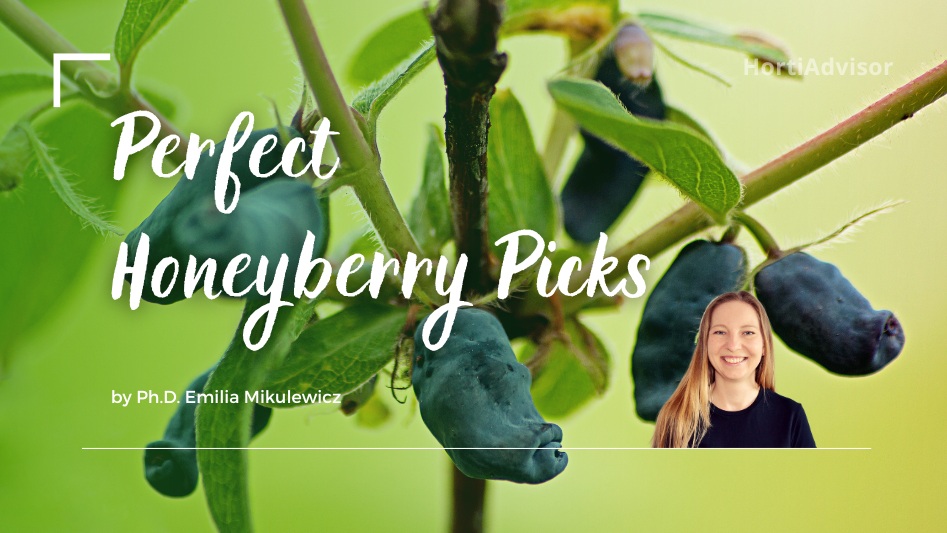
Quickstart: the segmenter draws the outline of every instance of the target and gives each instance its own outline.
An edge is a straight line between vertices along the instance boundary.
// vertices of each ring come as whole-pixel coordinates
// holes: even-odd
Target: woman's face
[[[708,354],[710,362],[716,373],[715,380],[755,383],[755,370],[760,363],[763,355],[763,338],[757,313],[751,305],[740,301],[730,301],[716,307],[711,314],[711,325],[708,343]]]

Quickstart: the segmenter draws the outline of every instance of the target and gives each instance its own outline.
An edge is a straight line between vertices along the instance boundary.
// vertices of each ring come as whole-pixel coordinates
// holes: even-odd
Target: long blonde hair
[[[656,448],[683,447],[696,447],[710,427],[710,391],[715,378],[715,372],[709,361],[708,346],[713,311],[721,304],[733,301],[741,301],[753,307],[758,315],[763,339],[763,355],[756,371],[756,383],[764,389],[775,391],[773,348],[771,326],[763,305],[748,291],[727,292],[714,299],[706,308],[700,322],[696,347],[689,366],[677,388],[659,412],[651,445]]]

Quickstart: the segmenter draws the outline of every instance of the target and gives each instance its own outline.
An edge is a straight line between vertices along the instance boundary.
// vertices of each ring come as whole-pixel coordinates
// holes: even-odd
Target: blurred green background
[[[903,199],[909,203],[865,225],[855,237],[814,254],[837,265],[876,307],[892,309],[903,322],[908,340],[903,354],[878,375],[859,378],[836,377],[778,344],[777,391],[804,404],[818,445],[825,447],[866,447],[869,451],[571,451],[569,469],[544,486],[490,483],[485,523],[493,531],[631,530],[936,530],[946,521],[947,457],[944,453],[947,363],[939,343],[947,308],[947,235],[946,101],[941,101],[861,148],[748,211],[766,224],[785,247],[813,240],[884,200]],[[22,267],[14,274],[30,287],[50,268],[73,279],[68,293],[38,291],[32,303],[52,308],[49,316],[16,345],[0,386],[0,531],[201,531],[213,528],[201,492],[181,501],[160,497],[144,482],[140,451],[81,451],[81,447],[139,447],[159,437],[173,408],[164,405],[112,406],[110,391],[179,389],[219,358],[237,323],[240,303],[197,299],[166,307],[144,304],[137,312],[110,298],[111,277],[120,238],[98,238],[86,264],[43,264],[41,243],[7,262]],[[801,58],[893,62],[889,76],[811,76],[800,83],[744,74],[742,55],[669,40],[673,50],[722,74],[733,83],[728,88],[659,56],[658,72],[667,99],[702,119],[732,155],[752,169],[836,123],[947,58],[947,3],[931,1],[871,2],[704,2],[678,0],[624,4],[625,9],[659,9],[736,28],[755,28],[779,37]],[[259,125],[271,123],[271,98],[290,117],[301,79],[275,3],[202,0],[189,3],[140,55],[137,79],[172,95],[181,106],[175,122],[181,130],[220,140],[238,111],[254,111]],[[328,530],[444,531],[448,520],[449,462],[442,451],[260,451],[250,451],[252,508],[259,531]],[[588,321],[612,351],[614,364],[608,394],[562,422],[566,447],[647,447],[653,426],[636,419],[630,398],[629,355],[643,301],[637,300],[616,311],[598,313]],[[386,399],[396,414],[383,429],[367,430],[325,407],[280,411],[255,447],[436,447],[436,442],[410,407]],[[430,67],[386,109],[379,126],[384,170],[398,204],[408,206],[420,174],[427,122],[443,123],[443,90],[438,67]],[[563,40],[547,36],[518,36],[501,42],[511,62],[499,85],[512,88],[524,105],[538,140],[543,141],[553,110],[543,84],[565,60]],[[308,3],[332,64],[340,74],[360,42],[374,28],[417,2],[357,0]],[[81,191],[102,198],[118,195],[111,218],[127,231],[135,226],[174,185],[152,175],[140,160],[122,183],[112,182],[110,159],[83,163],[95,182],[79,182]],[[122,0],[25,2],[84,52],[110,52]],[[611,240],[615,246],[679,206],[682,200],[666,184],[651,182]],[[5,28],[0,28],[0,71],[50,68]],[[34,94],[0,102],[0,131],[49,94]],[[365,220],[354,201],[337,199],[332,213],[336,236]],[[59,138],[77,134],[92,143],[108,123],[91,115],[57,130]],[[28,204],[25,192],[15,200],[34,217],[51,218],[55,202]],[[653,259],[650,282],[655,281],[677,251]],[[31,233],[31,219],[25,215],[0,232]],[[74,233],[79,220],[66,217],[61,231]],[[42,194],[46,183],[25,183],[24,190]],[[757,246],[741,237],[755,261],[762,259]]]

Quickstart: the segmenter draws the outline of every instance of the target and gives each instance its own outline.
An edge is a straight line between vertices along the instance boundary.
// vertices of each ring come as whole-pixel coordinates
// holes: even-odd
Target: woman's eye
[[[749,336],[751,335],[755,335],[755,332],[751,331],[745,331],[744,334]]]
[[[723,331],[717,330],[719,331],[713,331],[712,334],[715,335],[725,334],[725,332]]]

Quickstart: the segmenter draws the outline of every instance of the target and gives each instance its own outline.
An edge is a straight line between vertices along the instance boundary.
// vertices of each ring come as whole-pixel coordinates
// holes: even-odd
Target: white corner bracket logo
[[[57,108],[60,107],[60,84],[61,72],[60,63],[63,61],[109,61],[112,56],[108,53],[55,53],[53,56],[53,107]]]

